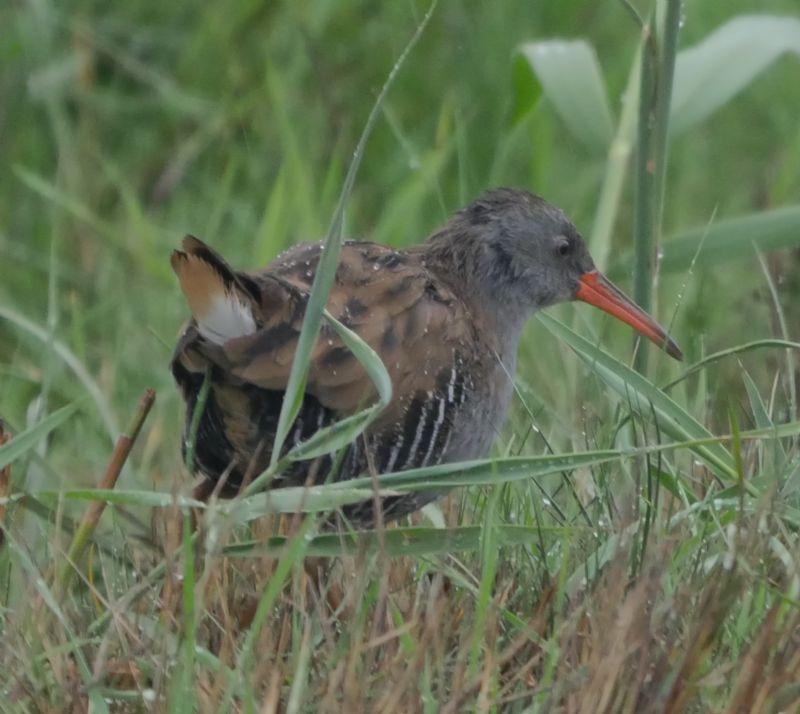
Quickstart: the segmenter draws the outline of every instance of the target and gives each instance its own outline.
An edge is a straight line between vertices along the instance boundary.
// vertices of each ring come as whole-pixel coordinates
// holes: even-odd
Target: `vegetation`
[[[418,2],[133,3],[6,2],[0,12],[0,116],[5,170],[0,175],[0,413],[0,710],[12,712],[117,711],[378,712],[787,712],[800,710],[800,471],[797,364],[800,281],[795,276],[800,239],[799,18],[794,0],[583,2]],[[332,257],[344,235],[402,246],[419,242],[451,212],[489,185],[528,186],[564,208],[582,229],[600,266],[631,291],[662,319],[685,350],[685,365],[648,349],[635,361],[630,331],[578,306],[551,310],[529,324],[519,358],[515,409],[489,461],[381,476],[381,489],[464,486],[408,523],[364,535],[322,533],[320,514],[372,492],[371,478],[304,491],[288,489],[207,505],[194,502],[179,448],[182,407],[166,365],[186,310],[167,260],[185,232],[197,234],[242,267],[262,265],[297,240],[326,237]],[[290,457],[353,439],[377,406]],[[360,341],[347,337],[388,399],[385,371]],[[308,339],[324,316],[324,285],[319,284]]]

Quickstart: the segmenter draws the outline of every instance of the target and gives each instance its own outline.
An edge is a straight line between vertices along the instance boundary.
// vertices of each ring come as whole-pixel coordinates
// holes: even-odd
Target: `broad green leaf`
[[[800,245],[800,204],[757,213],[717,222],[711,225],[695,227],[661,243],[662,254],[661,271],[672,272],[686,270],[697,253],[696,265],[717,265],[728,260],[752,258],[755,248],[764,251],[786,248]],[[702,239],[702,249],[698,255],[697,248]]]
[[[545,95],[550,101],[559,117],[575,137],[593,150],[606,151],[613,135],[613,122],[604,81],[594,48],[584,40],[545,40],[526,43],[520,46],[519,52],[527,60]],[[528,94],[534,96],[537,90],[533,87]]]
[[[538,104],[542,96],[542,86],[533,71],[531,64],[522,53],[516,55],[513,61],[512,76],[513,102],[511,112],[511,121],[514,126],[526,117]]]
[[[7,466],[31,449],[48,434],[70,418],[81,405],[81,401],[77,401],[53,412],[36,424],[17,435],[10,441],[0,447],[0,468]]]
[[[676,60],[670,127],[674,133],[682,131],[701,121],[725,104],[740,92],[781,55],[788,53],[800,54],[800,20],[790,17],[761,15],[737,17],[724,24],[695,46],[680,52]]]
[[[712,437],[711,433],[690,414],[643,376],[612,357],[562,323],[546,314],[540,312],[537,317],[551,331],[567,343],[589,367],[633,409],[647,419],[655,411],[661,430],[677,441],[705,440]],[[736,479],[736,473],[732,456],[721,443],[704,443],[688,446],[717,476],[726,481]]]

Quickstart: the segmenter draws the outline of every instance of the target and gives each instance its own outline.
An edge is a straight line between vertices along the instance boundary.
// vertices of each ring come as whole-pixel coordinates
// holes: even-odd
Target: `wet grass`
[[[0,553],[0,710],[16,712],[112,711],[408,712],[790,712],[800,708],[797,529],[800,524],[800,463],[796,406],[797,262],[800,141],[794,108],[800,101],[790,23],[783,23],[788,54],[718,111],[671,136],[662,214],[653,233],[665,241],[652,306],[688,353],[684,366],[651,351],[643,375],[633,371],[630,332],[578,307],[563,307],[531,322],[521,346],[514,411],[488,462],[383,476],[378,487],[397,491],[456,486],[448,498],[398,526],[361,536],[320,532],[324,512],[371,492],[373,481],[208,504],[196,504],[178,452],[182,407],[165,365],[186,310],[169,269],[168,254],[187,231],[211,242],[240,267],[260,265],[297,240],[327,236],[338,241],[337,207],[359,137],[385,79],[429,8],[415,3],[318,2],[190,6],[142,2],[100,10],[91,2],[18,4],[1,9],[0,108],[5,170],[0,176],[0,412],[13,439],[0,446],[3,547]],[[641,32],[623,3],[510,3],[503,14],[491,3],[452,4],[442,1],[381,104],[341,218],[341,233],[404,246],[421,240],[449,214],[489,184],[527,185],[565,208],[604,255],[614,278],[629,290],[635,197],[631,131],[619,102],[641,50]],[[520,95],[515,50],[521,42],[583,36],[595,47],[609,98],[614,143],[599,147],[575,137],[547,86]],[[731,2],[684,7],[678,47],[695,44],[739,12],[797,13],[791,1]],[[149,413],[136,407],[148,387],[158,395]],[[132,437],[146,417],[127,460],[121,423]]]

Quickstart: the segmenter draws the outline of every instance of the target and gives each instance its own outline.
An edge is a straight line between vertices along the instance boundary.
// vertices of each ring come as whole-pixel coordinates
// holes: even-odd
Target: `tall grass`
[[[112,711],[615,712],[793,711],[799,707],[797,536],[800,486],[794,364],[783,352],[797,350],[794,251],[800,236],[796,81],[797,21],[791,0],[769,2],[770,17],[733,16],[756,9],[748,0],[685,6],[680,47],[656,67],[675,61],[673,100],[658,102],[657,143],[670,138],[670,170],[652,190],[651,235],[662,235],[657,310],[687,350],[688,366],[674,366],[652,351],[646,374],[630,368],[630,334],[579,309],[561,308],[531,322],[520,350],[515,409],[490,459],[309,488],[259,492],[263,478],[236,502],[194,502],[178,455],[181,406],[165,365],[185,310],[168,269],[168,252],[185,232],[197,233],[242,267],[262,263],[296,240],[328,235],[332,267],[343,235],[372,237],[400,247],[416,242],[489,182],[528,185],[564,207],[586,231],[599,264],[627,289],[633,263],[634,164],[640,73],[647,45],[626,4],[517,2],[500,14],[492,4],[423,6],[393,3],[376,10],[356,2],[182,7],[145,2],[106,10],[44,2],[1,9],[0,119],[9,136],[0,212],[0,410],[14,438],[0,446],[0,472],[11,475],[0,555],[0,706],[12,712]],[[364,534],[319,532],[316,514],[384,492],[434,489],[456,487],[448,499],[396,527]],[[344,327],[333,325],[377,382],[379,403],[291,452],[286,459],[303,458],[347,444],[389,399],[391,386],[376,356]],[[110,444],[148,386],[159,394],[146,423],[140,410],[113,457]],[[428,24],[388,91],[380,92],[408,39]],[[318,325],[324,318],[324,285],[318,288]],[[655,8],[639,2],[636,12],[646,19]],[[762,269],[753,247],[768,253]]]

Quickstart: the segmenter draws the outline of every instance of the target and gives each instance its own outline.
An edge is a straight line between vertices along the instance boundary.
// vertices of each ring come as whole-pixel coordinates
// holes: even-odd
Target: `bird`
[[[524,325],[537,310],[573,300],[587,302],[625,322],[678,360],[682,350],[660,325],[597,270],[580,233],[563,211],[526,189],[498,188],[484,191],[420,244],[403,251],[364,240],[345,240],[326,309],[370,345],[381,358],[392,380],[393,398],[375,421],[342,452],[295,463],[271,480],[268,487],[309,485],[486,457],[506,416],[511,402],[518,347]],[[170,367],[187,409],[181,449],[186,460],[190,429],[206,374],[210,381],[202,415],[197,419],[193,464],[205,493],[231,498],[269,465],[282,403],[308,299],[324,243],[307,241],[290,248],[260,271],[236,271],[216,251],[194,236],[187,236],[170,261],[192,315],[179,336]],[[289,429],[284,451],[377,399],[376,387],[362,366],[330,326],[324,323],[313,351],[299,413]],[[391,494],[343,508],[345,517],[354,527],[367,528],[406,516],[442,495],[443,491]]]

